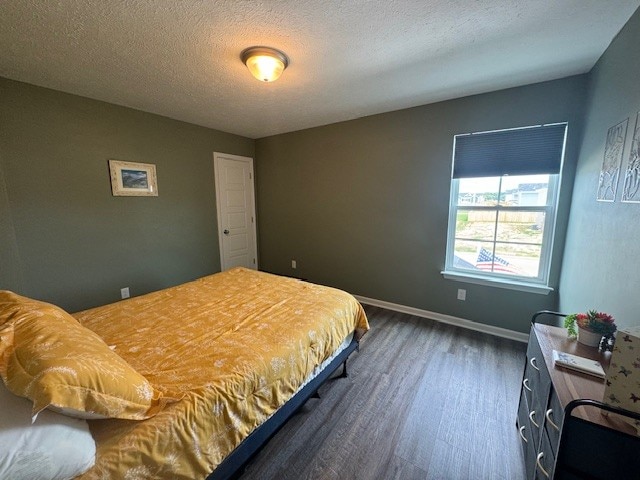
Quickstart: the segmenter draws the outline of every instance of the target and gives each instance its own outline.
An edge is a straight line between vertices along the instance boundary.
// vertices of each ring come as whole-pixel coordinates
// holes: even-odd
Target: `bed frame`
[[[324,382],[343,364],[343,371],[340,377],[347,377],[347,361],[351,353],[359,347],[358,341],[354,338],[348,346],[342,351],[313,379],[290,399],[267,420],[257,428],[219,464],[217,468],[205,480],[229,480],[237,478],[242,474],[248,462],[269,440],[308,399],[317,395],[317,391]]]

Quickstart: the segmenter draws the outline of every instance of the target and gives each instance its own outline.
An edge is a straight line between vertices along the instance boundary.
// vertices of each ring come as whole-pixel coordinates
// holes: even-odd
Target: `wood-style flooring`
[[[320,399],[311,398],[283,427],[248,465],[241,479],[316,480],[388,480],[439,479],[519,480],[524,478],[522,454],[515,423],[526,346],[521,343],[375,307],[365,306],[372,329],[362,338],[360,351],[353,354],[349,361],[349,377],[330,380],[320,388]]]

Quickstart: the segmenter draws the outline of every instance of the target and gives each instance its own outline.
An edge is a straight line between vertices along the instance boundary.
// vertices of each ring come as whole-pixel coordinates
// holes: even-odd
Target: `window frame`
[[[549,173],[549,180],[546,205],[534,206],[516,206],[500,205],[500,196],[503,179],[508,175],[498,177],[492,174],[491,178],[500,178],[497,204],[490,206],[458,205],[460,178],[453,178],[453,170],[455,166],[455,146],[456,136],[454,136],[452,162],[452,176],[451,180],[445,263],[445,269],[441,273],[445,278],[455,280],[535,293],[546,294],[553,290],[549,285],[553,247],[555,238],[556,224],[559,200],[568,126],[565,122],[565,135],[562,147],[562,157],[559,173]],[[499,224],[498,219],[501,211],[527,211],[544,212],[545,216],[541,246],[538,275],[537,277],[520,276],[482,270],[474,271],[469,269],[455,268],[454,261],[456,236],[457,214],[461,211],[496,211],[496,231]],[[498,241],[496,234],[492,240],[486,240],[495,248],[496,243],[510,243]],[[516,130],[518,128],[501,130],[501,131]],[[465,177],[469,178],[488,178],[486,177]]]

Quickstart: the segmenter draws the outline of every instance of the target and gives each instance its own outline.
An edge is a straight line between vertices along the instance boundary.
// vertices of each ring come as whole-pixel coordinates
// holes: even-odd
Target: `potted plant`
[[[611,337],[617,329],[614,318],[609,314],[595,310],[590,310],[586,313],[576,313],[568,315],[565,319],[564,325],[567,330],[569,337],[574,338],[577,336],[579,342],[589,346],[599,346],[603,336]]]

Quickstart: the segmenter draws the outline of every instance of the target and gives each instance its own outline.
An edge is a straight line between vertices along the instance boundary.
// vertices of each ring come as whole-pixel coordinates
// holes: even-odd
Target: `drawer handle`
[[[561,431],[560,430],[557,424],[555,424],[551,417],[553,412],[553,409],[548,409],[545,414],[546,419],[549,424],[557,431]]]
[[[536,361],[536,357],[532,357],[530,360],[530,363],[533,368],[538,371],[540,371],[540,370],[537,366]]]
[[[540,452],[537,456],[536,461],[537,467],[546,478],[550,478],[549,474],[544,468],[541,463],[542,458],[544,457],[544,453]]]
[[[523,387],[530,392],[532,392],[532,390],[529,386],[528,383],[529,379],[527,378],[526,377],[523,381]]]
[[[525,426],[521,426],[519,429],[519,432],[520,436],[525,443],[528,443],[528,440],[524,435]]]
[[[530,420],[536,428],[537,428],[541,427],[536,422],[534,419],[536,412],[535,410],[534,410],[530,412],[529,417]]]

